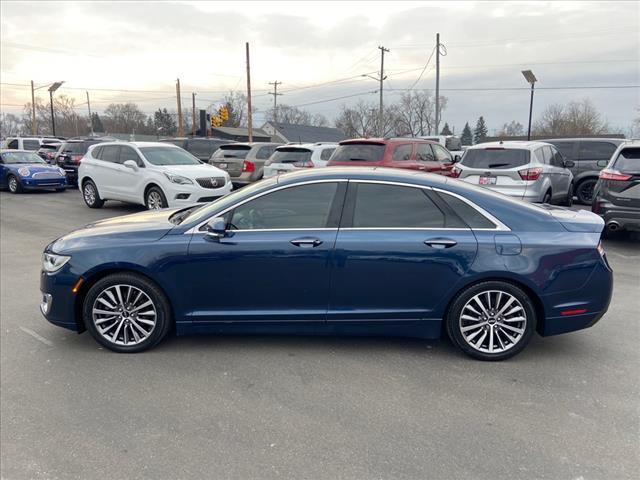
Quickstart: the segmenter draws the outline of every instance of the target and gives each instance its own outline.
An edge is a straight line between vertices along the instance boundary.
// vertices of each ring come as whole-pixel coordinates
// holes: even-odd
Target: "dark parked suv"
[[[640,141],[633,141],[623,144],[617,149],[607,167],[600,172],[599,179],[595,187],[592,208],[593,212],[603,217],[608,231],[627,230],[640,231]]]
[[[55,154],[53,161],[51,163],[56,164],[66,171],[67,178],[67,182],[72,185],[77,185],[78,171],[79,164],[90,146],[107,140],[108,139],[95,138],[70,139],[63,142]]]
[[[161,142],[171,143],[182,148],[190,153],[203,162],[207,163],[212,155],[221,145],[225,145],[231,143],[235,143],[231,140],[222,139],[216,138],[174,138],[170,139],[163,139]]]
[[[593,199],[593,190],[598,180],[599,173],[608,163],[618,146],[625,141],[621,139],[593,138],[568,138],[564,139],[558,139],[540,140],[554,145],[561,152],[565,159],[573,161],[575,165],[571,168],[574,178],[574,191],[579,203],[590,205]]]

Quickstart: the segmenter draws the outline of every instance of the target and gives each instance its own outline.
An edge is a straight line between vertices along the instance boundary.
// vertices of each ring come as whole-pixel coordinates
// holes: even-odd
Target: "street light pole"
[[[54,82],[48,89],[48,90],[50,94],[50,110],[51,114],[52,132],[53,136],[56,136],[55,123],[55,118],[53,102],[53,94],[64,82],[65,81],[62,81],[58,82]]]
[[[529,115],[528,126],[527,140],[529,141],[531,138],[532,112],[533,107],[534,89],[535,84],[537,81],[537,79],[531,70],[526,70],[521,72],[526,80],[531,86]]]

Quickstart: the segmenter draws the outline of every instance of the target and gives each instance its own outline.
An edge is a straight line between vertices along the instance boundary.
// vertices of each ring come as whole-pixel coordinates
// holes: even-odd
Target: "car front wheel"
[[[166,198],[162,191],[157,187],[153,186],[147,192],[145,201],[146,205],[149,210],[156,210],[168,207],[168,204]]]
[[[15,194],[20,193],[23,191],[23,187],[19,181],[14,175],[10,175],[8,178],[8,188],[11,193]]]
[[[470,287],[459,294],[452,304],[446,319],[448,334],[454,344],[467,354],[476,359],[494,361],[507,359],[517,354],[527,346],[534,332],[536,323],[536,312],[531,300],[523,290],[512,284],[500,281],[488,281]]]
[[[84,182],[82,189],[83,198],[86,204],[90,208],[100,208],[104,205],[104,201],[100,198],[98,190],[95,184],[92,180],[88,180]]]
[[[87,293],[83,307],[83,318],[86,326],[95,340],[110,350],[123,353],[137,353],[151,348],[161,341],[167,333],[171,324],[171,316],[169,304],[163,292],[153,283],[144,277],[128,273],[110,275],[98,281]]]

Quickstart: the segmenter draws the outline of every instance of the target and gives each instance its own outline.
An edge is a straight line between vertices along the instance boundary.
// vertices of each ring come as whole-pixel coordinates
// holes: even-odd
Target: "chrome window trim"
[[[410,187],[435,191],[454,196],[468,205],[494,224],[496,228],[424,227],[344,227],[339,230],[353,231],[362,230],[393,230],[397,231],[406,230],[410,231],[417,230],[432,231],[436,230],[479,231],[511,231],[511,229],[484,209],[468,199],[456,193],[441,188],[396,181],[361,179],[328,179],[314,180],[280,186],[253,196],[231,206],[184,232],[184,234],[205,234],[205,231],[200,230],[203,226],[207,224],[211,219],[225,214],[229,211],[250,201],[258,198],[264,195],[284,189],[310,184],[321,183],[344,182],[362,183],[383,184]],[[234,232],[254,232],[285,231],[312,231],[316,230],[325,231],[338,230],[338,228],[291,228],[289,229],[248,229],[234,230]]]
[[[331,183],[348,182],[350,179],[323,179],[319,180],[314,180],[291,184],[283,185],[260,193],[243,200],[217,213],[213,216],[184,232],[184,234],[204,234],[207,232],[199,230],[208,223],[213,218],[219,217],[236,208],[248,202],[266,195],[280,190],[304,185],[320,183]],[[310,230],[325,230],[325,228],[292,228],[290,229],[256,229],[234,230],[234,232],[251,231],[287,231]]]

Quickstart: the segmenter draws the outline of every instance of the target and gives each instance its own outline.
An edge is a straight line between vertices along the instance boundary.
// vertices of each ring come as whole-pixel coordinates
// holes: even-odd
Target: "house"
[[[297,142],[295,143],[338,142],[347,138],[345,134],[339,129],[330,127],[319,127],[307,125],[303,125],[274,122],[268,121],[260,128],[271,135],[274,141],[280,141],[284,143]]]
[[[248,135],[248,129],[240,127],[215,127],[211,129],[211,135],[216,138],[233,140],[241,142],[246,142],[249,140]],[[253,142],[271,142],[272,140],[270,134],[260,129],[253,129]]]

